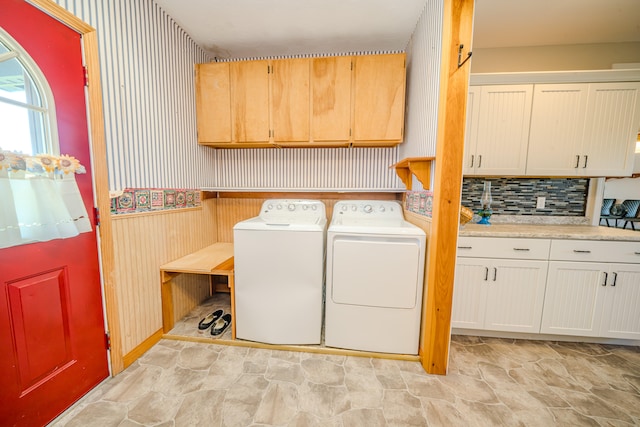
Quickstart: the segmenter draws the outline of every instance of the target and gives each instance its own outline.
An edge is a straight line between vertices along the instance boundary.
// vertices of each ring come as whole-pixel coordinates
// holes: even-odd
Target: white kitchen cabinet
[[[590,84],[589,91],[589,99],[587,104],[586,123],[583,148],[582,175],[591,176],[625,176],[631,174],[633,166],[636,136],[640,127],[640,82],[628,83],[604,83]]]
[[[533,176],[545,176],[574,175],[581,171],[581,150],[586,117],[589,84],[535,84],[529,139],[526,173]]]
[[[640,340],[640,265],[632,264],[611,264],[609,272],[608,285],[604,293],[603,316],[601,326],[601,336],[613,338]]]
[[[599,263],[561,262],[550,261],[549,266],[549,271],[545,296],[545,301],[540,332],[550,334],[584,336],[598,336],[600,331],[600,324],[602,313],[602,308],[607,264]]]
[[[533,85],[488,85],[476,87],[479,91],[478,112],[476,117],[473,111],[467,118],[467,129],[472,128],[476,125],[474,121],[477,117],[477,133],[473,131],[465,145],[465,159],[464,174],[469,175],[525,175],[527,150],[533,91]],[[476,98],[478,94],[474,91],[471,102]]]
[[[625,83],[540,84],[535,84],[530,131],[526,174],[532,176],[622,176],[630,174],[633,163],[634,142],[640,123],[640,82]]]
[[[465,142],[464,147],[463,174],[466,175],[472,175],[475,173],[477,136],[479,119],[479,108],[481,88],[480,86],[470,86],[468,92],[466,116]]]
[[[458,239],[458,256],[455,275],[451,326],[457,328],[515,332],[539,332],[548,264],[546,260],[550,244],[549,240],[536,239],[466,238],[462,237]]]
[[[550,334],[629,339],[640,339],[640,243],[630,242],[599,242],[589,241],[553,240],[551,246],[548,278],[547,282],[541,328],[540,332]],[[618,259],[626,263],[609,262]]]

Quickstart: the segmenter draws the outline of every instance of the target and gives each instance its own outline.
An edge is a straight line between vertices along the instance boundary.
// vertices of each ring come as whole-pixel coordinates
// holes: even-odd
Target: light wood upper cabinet
[[[312,114],[311,118],[312,128],[312,141],[323,142],[335,141],[347,146],[350,139],[351,113],[351,55],[342,57],[333,57],[313,58],[312,63],[311,81],[312,101]]]
[[[354,57],[354,96],[353,145],[394,145],[388,143],[400,143],[403,138],[405,95],[405,54],[392,54],[388,55],[370,55]]]
[[[230,70],[229,63],[208,63],[204,64],[196,64],[195,84],[196,88],[196,109],[198,140],[199,143],[230,143],[232,139],[231,130],[231,104],[230,81]]]
[[[271,62],[271,105],[273,141],[277,143],[296,142],[308,142],[310,137],[310,58],[292,59],[275,60]]]
[[[242,61],[230,63],[231,73],[231,86],[233,137],[233,142],[268,143],[270,138],[269,104],[269,87],[268,60],[260,61]]]
[[[356,145],[363,146],[391,146],[402,142],[404,119],[405,71],[405,54],[377,55],[249,61],[202,64],[196,65],[196,94],[198,129],[198,143],[222,148],[286,146],[307,147],[323,147]]]

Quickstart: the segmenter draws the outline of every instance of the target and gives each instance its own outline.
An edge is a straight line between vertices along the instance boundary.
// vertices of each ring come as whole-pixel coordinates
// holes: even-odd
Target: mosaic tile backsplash
[[[190,207],[197,207],[201,205],[201,190],[187,189],[127,188],[119,196],[111,198],[111,214],[123,214],[185,208]]]
[[[515,215],[556,216],[585,216],[587,202],[589,179],[580,178],[558,179],[526,178],[465,178],[463,182],[461,203],[475,212],[480,208],[480,199],[484,186],[484,181],[491,181],[492,202],[491,207],[494,215]],[[546,197],[545,209],[536,209],[537,197]]]

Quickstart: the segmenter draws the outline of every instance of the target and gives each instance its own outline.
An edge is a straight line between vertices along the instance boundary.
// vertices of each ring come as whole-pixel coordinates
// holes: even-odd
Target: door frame
[[[87,106],[90,148],[92,159],[93,180],[95,203],[100,213],[97,229],[98,233],[101,280],[106,319],[106,326],[110,341],[109,356],[112,376],[117,374],[124,370],[124,359],[122,351],[121,329],[118,313],[118,303],[115,280],[114,248],[112,226],[110,212],[110,200],[108,186],[108,172],[106,158],[106,146],[104,124],[102,91],[101,86],[97,34],[96,30],[62,7],[50,0],[25,0],[29,3],[81,35],[81,40],[87,76]]]

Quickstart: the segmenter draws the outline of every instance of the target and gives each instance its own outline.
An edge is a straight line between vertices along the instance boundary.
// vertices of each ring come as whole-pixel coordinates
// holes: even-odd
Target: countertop
[[[588,240],[629,241],[640,241],[640,231],[601,226],[577,225],[541,224],[517,224],[501,223],[489,225],[481,225],[473,223],[468,223],[460,228],[459,235],[467,237],[502,237],[535,238],[567,239]]]

